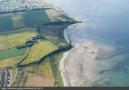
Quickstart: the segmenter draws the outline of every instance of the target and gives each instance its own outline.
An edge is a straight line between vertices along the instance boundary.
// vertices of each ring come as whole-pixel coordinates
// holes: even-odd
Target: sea
[[[75,44],[83,42],[85,42],[88,40],[90,40],[104,44],[116,48],[121,49],[123,50],[118,50],[118,52],[126,52],[121,54],[120,54],[113,57],[109,59],[98,61],[96,68],[97,71],[101,71],[103,68],[103,74],[102,72],[96,75],[100,78],[100,82],[96,83],[96,86],[105,87],[125,87],[129,86],[129,40],[129,0],[48,0],[48,2],[59,8],[72,17],[73,17],[82,21],[82,23],[75,25],[73,29],[71,29],[72,36],[71,34],[72,42]],[[106,67],[114,67],[110,69],[104,69]]]

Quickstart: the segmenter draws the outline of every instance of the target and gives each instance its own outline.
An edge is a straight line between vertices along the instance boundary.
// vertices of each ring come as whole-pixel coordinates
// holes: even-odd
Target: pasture
[[[28,57],[20,64],[23,65],[24,65],[38,61],[43,57],[57,49],[57,47],[52,43],[46,40],[43,40],[33,46],[30,51]]]
[[[13,57],[21,56],[25,54],[26,50],[24,47],[24,49],[20,49],[13,48],[9,49],[0,51],[0,60],[2,60]]]
[[[28,26],[32,26],[32,27],[36,25],[37,26],[39,26],[43,24],[48,23],[50,22],[49,18],[46,13],[45,10],[35,10],[31,11],[25,11],[24,14],[25,25]]]
[[[0,51],[6,49],[16,47],[18,45],[24,44],[27,40],[32,38],[33,36],[37,35],[37,31],[36,33],[34,28],[21,28],[23,29],[18,29],[17,32],[12,32],[4,34],[0,34]]]
[[[17,77],[16,77],[14,82],[12,84],[13,87],[44,87],[42,86],[47,87],[54,86],[54,83],[55,79],[54,79],[50,64],[49,62],[45,62],[43,63],[39,64],[41,65],[32,65],[28,67],[24,67],[18,70],[17,75]]]
[[[18,12],[20,13],[15,13],[12,15],[13,27],[14,28],[18,28],[25,27],[24,21],[24,17],[23,14],[25,13],[22,12]]]
[[[3,32],[13,30],[13,25],[10,14],[8,15],[0,15],[0,32]]]

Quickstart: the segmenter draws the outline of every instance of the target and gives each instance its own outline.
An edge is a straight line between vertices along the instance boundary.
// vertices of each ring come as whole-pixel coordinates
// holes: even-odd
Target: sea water
[[[126,51],[129,51],[129,0],[83,0],[49,0],[49,2],[55,4],[55,6],[59,7],[70,15],[79,19],[84,22],[81,24],[79,24],[71,30],[72,33],[75,32],[71,37],[73,41],[73,42],[78,43],[83,42],[88,39],[91,40],[103,43],[107,45],[112,46],[116,48],[122,48],[126,53],[120,54],[122,55],[117,55],[109,59],[101,60],[97,62],[96,69],[98,71],[105,70],[105,72],[97,74],[99,79],[99,81],[95,83],[97,87],[98,86],[107,86],[111,87],[120,86],[129,86],[129,53]],[[109,69],[110,68],[107,69],[104,67],[112,67]]]

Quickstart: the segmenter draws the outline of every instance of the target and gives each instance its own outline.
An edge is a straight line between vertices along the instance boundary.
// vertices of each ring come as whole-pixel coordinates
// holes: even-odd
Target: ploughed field
[[[0,16],[0,68],[4,68],[11,67],[10,70],[12,80],[11,81],[11,86],[15,87],[16,86],[29,86],[27,87],[36,86],[63,86],[63,84],[58,66],[59,60],[63,54],[59,54],[55,56],[52,56],[48,57],[49,55],[50,54],[59,49],[63,47],[67,47],[69,45],[68,44],[65,40],[63,34],[65,28],[67,28],[68,24],[67,22],[72,21],[72,19],[68,17],[56,10],[52,8],[47,8],[49,9],[42,9],[23,11],[17,12],[1,13]],[[58,22],[66,22],[61,24],[57,23]],[[43,60],[42,59],[47,56],[47,59]],[[56,24],[52,24],[55,23],[56,21]]]

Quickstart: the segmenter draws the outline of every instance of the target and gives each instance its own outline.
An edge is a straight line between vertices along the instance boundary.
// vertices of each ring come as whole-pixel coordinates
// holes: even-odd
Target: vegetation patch
[[[22,60],[23,56],[17,56],[19,57],[15,57],[4,59],[5,60],[0,60],[0,68],[11,67],[16,67],[16,64],[21,61],[21,58]]]
[[[50,64],[49,62],[43,62],[43,63],[36,65],[32,65],[28,67],[23,67],[18,69],[17,76],[15,79],[15,80],[12,84],[13,87],[49,87],[54,86],[54,79]]]
[[[31,11],[25,11],[24,14],[25,25],[27,26],[31,26],[38,25],[39,26],[45,23],[49,23],[50,22],[49,18],[46,13],[45,10],[35,10]]]
[[[39,9],[41,10],[31,10],[20,12],[15,12],[7,14],[3,15],[5,14],[0,15],[0,68],[7,67],[11,67],[16,68],[11,71],[11,77],[13,78],[12,87],[35,87],[52,86],[56,86],[60,87],[63,86],[63,83],[61,75],[59,68],[59,62],[62,57],[62,52],[66,50],[67,50],[68,44],[65,40],[64,37],[64,33],[63,35],[64,29],[70,24],[64,23],[66,22],[68,18],[61,14],[57,11],[53,9],[51,11],[50,9],[47,11],[43,9],[44,10]],[[18,46],[26,45],[28,41],[29,42],[30,42],[34,41],[34,37],[40,33],[46,38],[42,39],[36,40],[36,42],[31,46],[23,48],[15,48]]]
[[[3,16],[0,16],[0,32],[3,32],[9,30],[13,30],[13,25],[10,14],[9,16],[5,15],[1,15]]]
[[[28,39],[32,38],[32,36],[34,36],[38,33],[34,31],[36,30],[33,28],[21,28],[23,29],[18,29],[18,31],[14,33],[13,31],[13,33],[9,33],[1,35],[0,36],[0,50],[2,50],[15,47],[18,45],[24,44]]]
[[[47,58],[46,57],[46,61],[50,62],[52,72],[55,79],[54,86],[57,87],[62,87],[64,85],[61,74],[59,67],[59,63],[63,55],[62,53],[58,53],[60,54],[53,55]]]
[[[57,47],[52,43],[46,40],[43,40],[33,46],[30,51],[27,57],[21,64],[22,65],[24,65],[32,63],[38,61],[43,57],[57,49]]]
[[[6,59],[12,57],[21,56],[25,54],[26,50],[25,48],[23,49],[17,50],[19,49],[13,48],[9,49],[0,51],[0,60]]]
[[[24,23],[24,19],[23,12],[18,12],[20,13],[15,13],[12,15],[13,27],[14,28],[18,28],[25,27]]]

